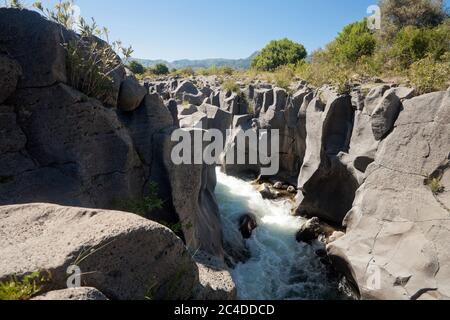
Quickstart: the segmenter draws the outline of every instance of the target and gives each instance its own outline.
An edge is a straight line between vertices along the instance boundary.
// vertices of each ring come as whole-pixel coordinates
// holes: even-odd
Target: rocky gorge
[[[280,171],[274,176],[261,175],[262,163],[232,164],[222,161],[220,170],[229,176],[257,178],[261,198],[270,199],[275,207],[280,205],[276,199],[290,199],[289,214],[303,219],[287,221],[298,231],[297,240],[312,244],[300,249],[321,246],[316,255],[328,266],[316,268],[321,272],[331,269],[344,276],[355,297],[362,299],[449,299],[450,291],[447,242],[450,236],[450,90],[417,96],[415,89],[393,83],[355,84],[350,94],[340,94],[332,87],[314,88],[301,80],[284,89],[263,81],[240,81],[238,90],[225,90],[219,77],[166,78],[140,81],[123,66],[114,71],[114,87],[105,102],[89,97],[70,85],[67,68],[67,55],[62,45],[66,30],[33,11],[0,8],[0,282],[8,281],[11,276],[23,277],[38,271],[50,274],[37,299],[175,299],[220,299],[253,298],[239,293],[234,270],[241,268],[250,257],[246,240],[262,226],[252,212],[238,212],[237,220],[226,220],[222,214],[224,205],[217,196],[218,173],[213,165],[176,165],[171,161],[172,133],[180,127],[193,135],[196,130],[230,132],[224,144],[224,154],[237,149],[237,132],[244,131],[278,130],[280,134]],[[163,205],[140,216],[126,212],[119,203],[145,198],[155,184]],[[82,289],[67,289],[67,269],[77,265],[82,271]],[[295,252],[303,244],[293,242],[283,250]],[[223,224],[230,224],[241,232],[230,234]],[[238,150],[249,158],[250,149]]]

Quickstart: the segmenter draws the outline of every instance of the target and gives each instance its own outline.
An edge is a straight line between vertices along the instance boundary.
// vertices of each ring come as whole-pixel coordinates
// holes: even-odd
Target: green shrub
[[[437,61],[430,55],[412,64],[409,70],[409,78],[419,93],[427,93],[440,90],[446,90],[450,84],[450,55],[448,52],[442,59],[441,61]]]
[[[368,29],[367,20],[365,19],[362,21],[353,23],[346,26],[344,28],[338,35],[333,43],[329,45],[328,51],[330,50],[335,60],[340,63],[354,63],[364,56],[370,56],[374,53],[376,46],[376,40],[371,30]]]
[[[152,67],[149,69],[150,73],[151,73],[155,75],[166,75],[170,73],[169,70],[169,68],[164,64],[156,64],[156,65]]]
[[[312,56],[312,60],[309,64],[308,62],[298,64],[296,68],[296,74],[301,78],[305,80],[314,86],[319,87],[326,84],[335,86],[337,90],[340,94],[344,94],[348,93],[350,89],[349,85],[350,83],[351,75],[354,70],[345,65],[339,65],[332,61],[332,57],[329,56],[329,52],[318,50]]]
[[[241,90],[239,86],[235,81],[231,80],[227,80],[223,82],[221,86],[223,91],[228,91],[233,92],[237,94],[240,94],[241,92]]]
[[[189,67],[188,68],[178,69],[179,70],[175,69],[174,70],[172,73],[174,76],[187,77],[194,76],[196,73],[193,68]]]
[[[130,61],[127,66],[129,70],[133,72],[133,73],[137,75],[141,75],[144,74],[145,70],[144,66],[138,62],[133,60],[134,61]]]
[[[157,184],[152,182],[149,187],[149,191],[148,195],[140,199],[134,199],[116,202],[113,206],[115,210],[133,213],[138,215],[144,217],[153,211],[159,209],[163,209],[164,201],[159,198],[158,192],[158,188]]]
[[[42,284],[48,281],[48,277],[42,276],[40,272],[36,272],[25,276],[21,279],[18,279],[16,275],[12,275],[8,280],[4,282],[0,282],[0,300],[14,301],[15,300],[28,300],[32,298],[38,294],[42,289]]]
[[[5,1],[4,5],[0,5],[0,7],[5,6],[7,8],[24,9],[25,7],[22,2],[23,1],[17,0],[5,0]]]
[[[287,65],[279,68],[273,73],[273,81],[277,87],[279,87],[284,89],[288,91],[290,90],[290,86],[294,80],[295,76],[295,66],[291,65]]]
[[[392,50],[392,54],[402,68],[406,68],[416,61],[424,58],[427,54],[430,45],[429,32],[425,29],[418,28],[413,26],[407,26],[398,33],[395,40]]]
[[[252,67],[258,70],[265,71],[273,71],[282,66],[290,64],[296,64],[302,60],[306,58],[307,54],[306,50],[302,44],[296,43],[286,38],[284,39],[271,41],[260,53],[256,55],[252,62]]]
[[[80,34],[76,38],[62,44],[67,52],[66,65],[69,85],[82,92],[88,96],[93,97],[109,105],[111,92],[114,87],[114,73],[123,66],[121,59],[116,52],[120,52],[124,58],[128,59],[133,52],[131,47],[125,48],[120,41],[109,42],[109,31],[105,28],[100,28],[96,23],[94,19],[88,24],[84,18],[75,21],[73,1],[61,1],[52,9],[44,8],[41,2],[36,2],[32,5],[45,16],[49,20],[59,24],[68,29],[75,29]]]
[[[445,191],[445,188],[441,185],[440,180],[436,178],[433,178],[428,180],[428,185],[433,194],[436,195]]]

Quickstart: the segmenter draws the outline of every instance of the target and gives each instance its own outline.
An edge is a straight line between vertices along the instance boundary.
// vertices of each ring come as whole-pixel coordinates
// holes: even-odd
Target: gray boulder
[[[80,287],[82,288],[77,288],[67,289],[52,291],[42,295],[36,297],[30,300],[49,301],[105,301],[110,300],[102,293],[94,288],[84,287]]]
[[[392,129],[401,109],[401,103],[394,90],[388,90],[383,97],[383,98],[373,112],[371,116],[372,129],[374,136],[377,141],[382,140]]]
[[[161,146],[161,157],[162,169],[167,175],[171,192],[171,202],[178,216],[187,246],[194,252],[200,250],[223,261],[224,257],[224,253],[222,243],[222,230],[219,210],[215,196],[216,178],[215,166],[204,164],[195,164],[192,154],[191,164],[187,164],[175,165],[172,159],[172,151],[177,142],[171,141],[170,135],[163,135],[160,140]],[[193,142],[194,132],[199,129],[191,129],[186,129],[190,134]]]
[[[364,105],[364,110],[366,114],[371,115],[382,100],[386,91],[388,91],[391,87],[391,85],[384,84],[379,86],[378,86],[371,89],[365,100]]]
[[[81,281],[83,286],[96,288],[112,299],[122,300],[167,299],[189,299],[198,282],[197,266],[181,241],[168,229],[158,224],[129,213],[55,206],[46,204],[32,204],[28,205],[0,207],[0,224],[2,231],[0,238],[3,244],[0,251],[3,260],[0,264],[0,282],[14,274],[20,277],[29,273],[40,271],[52,274],[50,280],[44,284],[43,292],[67,289],[67,269],[74,264],[82,270]]]
[[[131,112],[138,108],[141,104],[144,98],[147,93],[147,89],[139,84],[135,77],[129,74],[122,82],[120,88],[118,100],[118,108],[122,111],[127,112]]]
[[[177,127],[179,127],[178,112],[178,107],[177,103],[175,99],[171,99],[167,102],[166,106],[169,111],[171,114],[173,121],[173,125]]]
[[[309,217],[317,217],[333,223],[341,223],[346,214],[350,210],[356,191],[359,186],[358,182],[340,160],[339,153],[349,153],[350,140],[353,129],[354,112],[350,96],[339,96],[326,89],[320,93],[312,100],[307,109],[306,116],[307,120],[306,129],[308,133],[306,141],[306,149],[304,161],[299,175],[298,188],[302,191],[297,194],[297,213]],[[326,105],[321,101],[327,101]]]
[[[9,183],[0,184],[0,204],[24,203],[37,201],[77,206],[98,207],[109,207],[115,200],[140,195],[145,179],[141,161],[136,152],[129,134],[118,119],[115,111],[104,107],[96,101],[62,84],[46,88],[20,89],[9,99],[15,109],[2,114],[3,119],[16,120],[9,124],[3,132],[10,137],[2,141],[2,148],[11,152],[0,156],[1,168],[8,168]],[[115,161],[110,161],[113,153]]]
[[[178,108],[178,118],[183,118],[181,117],[189,116],[199,111],[198,107],[192,104],[181,104],[183,105],[178,105],[177,110]]]
[[[301,228],[298,232],[296,236],[297,241],[300,242],[310,243],[315,240],[317,240],[323,232],[323,229],[318,218],[312,218],[303,224]]]
[[[28,88],[47,87],[59,82],[65,83],[67,81],[66,70],[66,53],[64,48],[61,44],[63,41],[63,28],[56,24],[44,18],[38,13],[33,11],[7,8],[0,8],[0,40],[2,51],[4,50],[8,53],[10,57],[18,62],[22,68],[22,76],[19,81],[18,88]]]
[[[258,133],[252,124],[252,115],[242,115],[233,117],[233,123],[231,127],[230,133],[227,137],[224,152],[220,157],[220,162],[222,166],[222,170],[229,175],[253,174],[260,175],[260,166],[257,160],[255,161],[250,161],[256,159],[251,159],[250,152],[256,155],[258,146],[238,143],[239,136],[252,130],[255,135]],[[244,156],[244,163],[238,163],[238,155]]]
[[[255,230],[258,226],[257,220],[256,217],[252,214],[244,214],[239,220],[239,229],[244,239],[248,239],[251,237],[253,230]]]
[[[6,55],[0,53],[0,104],[4,102],[16,89],[19,80],[22,73],[20,65],[14,60],[10,58]]]
[[[199,94],[199,90],[198,89],[192,82],[188,81],[183,81],[185,82],[180,83],[174,92],[174,97],[178,100],[176,101],[181,103],[183,102],[184,94],[198,95]]]
[[[203,104],[200,108],[207,116],[208,120],[208,124],[207,129],[214,129],[219,130],[222,134],[224,138],[224,144],[227,136],[227,130],[231,129],[233,121],[233,116],[232,114],[217,107],[212,105],[207,104]]]
[[[396,87],[392,89],[395,93],[398,98],[402,101],[404,100],[411,99],[417,95],[417,93],[415,89],[414,88],[402,87]]]

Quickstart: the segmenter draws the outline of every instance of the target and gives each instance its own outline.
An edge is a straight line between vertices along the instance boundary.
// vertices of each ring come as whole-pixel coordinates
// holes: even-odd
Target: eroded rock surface
[[[400,114],[393,131],[381,144],[374,163],[369,166],[365,182],[359,190],[352,209],[346,217],[347,235],[332,243],[328,248],[329,252],[347,274],[358,285],[362,298],[389,299],[448,299],[450,295],[450,286],[448,281],[450,277],[448,241],[450,234],[450,207],[440,199],[442,195],[436,195],[424,181],[439,167],[443,168],[439,177],[439,182],[448,189],[448,168],[441,163],[448,161],[450,154],[450,92],[439,92],[425,95],[404,101],[404,109]],[[379,287],[373,286],[373,275],[379,275]]]
[[[2,263],[0,265],[0,282],[12,275],[21,276],[38,271],[51,273],[51,280],[44,284],[44,292],[66,289],[67,271],[69,266],[76,265],[82,270],[82,285],[96,288],[112,299],[129,300],[143,300],[149,297],[156,299],[187,299],[192,296],[192,292],[198,282],[197,266],[181,240],[168,229],[156,223],[129,213],[56,206],[48,204],[31,204],[0,207],[0,235]]]

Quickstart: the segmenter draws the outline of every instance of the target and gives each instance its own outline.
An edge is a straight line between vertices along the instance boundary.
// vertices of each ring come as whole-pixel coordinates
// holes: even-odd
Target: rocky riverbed
[[[61,45],[67,30],[32,11],[0,8],[0,198],[0,282],[38,272],[51,274],[41,289],[42,298],[143,299],[331,298],[329,287],[316,285],[327,271],[309,243],[319,240],[326,246],[320,254],[337,274],[343,275],[356,296],[363,299],[444,299],[450,297],[450,268],[447,244],[450,236],[450,90],[418,96],[414,89],[391,83],[372,84],[368,93],[356,82],[349,94],[339,94],[331,87],[314,88],[303,81],[293,82],[288,91],[263,81],[241,82],[239,92],[222,89],[220,77],[169,78],[139,81],[123,66],[114,71],[111,94],[103,103],[71,87],[66,68],[66,53]],[[223,133],[230,132],[223,146],[226,153],[236,149],[237,131],[280,130],[280,171],[274,176],[261,176],[263,163],[236,165],[224,162],[219,164],[228,178],[249,176],[274,183],[260,191],[275,198],[280,189],[296,198],[291,209],[280,203],[261,208],[257,202],[250,204],[247,220],[224,221],[223,217],[233,213],[227,209],[233,193],[240,202],[239,190],[231,190],[224,200],[223,179],[217,188],[216,165],[176,165],[171,161],[172,133],[181,127],[190,133],[215,129]],[[153,185],[164,205],[144,213],[142,217],[116,209],[119,202],[145,198]],[[263,289],[261,277],[253,283],[245,276],[257,269],[259,275],[269,272],[270,258],[287,262],[271,272],[281,278],[271,278]],[[76,264],[82,271],[82,290],[67,292],[67,269]],[[229,241],[227,231],[250,226],[250,232],[239,246]],[[278,254],[263,256],[258,246],[265,241]],[[336,234],[323,229],[321,221],[335,228]],[[280,233],[276,222],[284,221],[287,229]],[[248,157],[250,149],[239,150]],[[262,208],[271,212],[261,214]]]

